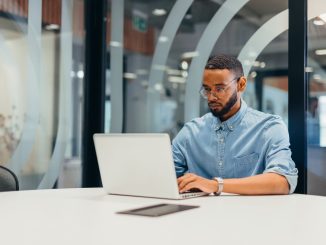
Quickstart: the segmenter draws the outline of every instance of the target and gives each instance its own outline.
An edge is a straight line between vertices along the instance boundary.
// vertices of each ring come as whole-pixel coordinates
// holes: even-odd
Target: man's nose
[[[217,98],[214,94],[210,92],[209,94],[208,92],[207,99],[209,101],[213,101],[217,100]]]

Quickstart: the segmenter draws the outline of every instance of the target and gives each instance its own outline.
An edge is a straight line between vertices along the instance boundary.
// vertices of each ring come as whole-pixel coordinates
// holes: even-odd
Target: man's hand
[[[177,180],[180,193],[182,193],[188,191],[192,189],[198,189],[204,192],[209,193],[217,192],[218,190],[218,185],[217,181],[204,178],[191,173],[188,173],[178,178]]]

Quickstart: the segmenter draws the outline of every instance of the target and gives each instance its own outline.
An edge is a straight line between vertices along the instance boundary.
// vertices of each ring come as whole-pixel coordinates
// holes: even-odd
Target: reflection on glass
[[[0,9],[3,14],[0,18],[0,47],[3,52],[0,67],[2,78],[0,82],[0,163],[14,170],[20,181],[20,189],[37,189],[44,176],[63,165],[63,171],[59,177],[56,171],[53,182],[43,186],[47,188],[52,188],[55,180],[59,178],[58,185],[69,187],[78,186],[78,173],[80,166],[81,121],[83,66],[83,55],[82,51],[83,41],[83,0],[66,1],[39,0],[31,1],[8,1],[0,0]],[[65,43],[67,50],[73,49],[73,58],[70,52],[61,54],[60,39],[73,35],[73,43]],[[65,182],[70,177],[65,174],[74,168],[75,181]],[[58,133],[64,129],[66,133],[63,138],[58,139]],[[68,29],[63,30],[63,24],[67,24]],[[69,114],[71,118],[61,117]],[[60,68],[61,63],[67,65]],[[59,149],[54,152],[55,145]],[[74,7],[70,13],[70,6]],[[73,68],[70,64],[73,59]],[[65,114],[61,113],[63,107]],[[57,161],[59,158],[64,160]]]
[[[326,166],[325,162],[326,156],[326,77],[325,69],[326,65],[326,44],[326,21],[325,17],[326,13],[326,2],[321,0],[315,0],[313,1],[308,1],[308,15],[309,19],[308,24],[308,49],[307,66],[306,70],[308,78],[307,118],[307,134],[308,156],[307,170],[308,180],[308,193],[311,194],[326,195]]]
[[[124,104],[124,132],[167,132],[173,138],[185,122],[185,105],[190,103],[185,98],[186,83],[191,75],[189,71],[193,59],[201,55],[196,48],[212,18],[221,7],[222,3],[215,1],[193,1],[188,9],[180,9],[177,14],[183,18],[179,26],[175,23],[170,26],[167,21],[173,14],[173,9],[177,7],[178,1],[159,2],[155,1],[149,1],[145,4],[140,1],[125,0],[124,5],[125,12],[124,21],[124,60],[123,64]],[[261,54],[247,54],[251,55],[258,55],[257,59],[248,65],[252,68],[248,80],[248,86],[244,98],[250,106],[279,114],[287,121],[287,80],[275,75],[278,80],[275,85],[266,84],[264,75],[268,75],[269,80],[274,76],[271,72],[287,69],[287,32],[279,36],[267,41],[268,45]],[[263,8],[253,1],[248,1],[229,23],[221,23],[224,29],[215,42],[212,53],[225,53],[237,56],[241,49],[255,32],[274,16],[287,9],[287,1],[279,4],[268,4]],[[273,90],[274,94],[280,94],[280,103],[269,103],[267,97],[262,97],[266,89]],[[166,62],[154,64],[153,55],[158,47],[169,47],[162,53],[157,53],[156,60],[162,60],[167,57]],[[200,106],[200,116],[209,110],[205,102],[201,101]],[[110,27],[108,27],[108,52],[110,52]],[[163,76],[154,76],[155,84],[153,84],[153,69]],[[176,35],[171,35],[172,31],[177,27]],[[106,95],[108,99],[114,91],[110,91]],[[200,88],[199,86],[191,89],[197,92]],[[112,2],[108,1],[109,8],[113,7]],[[168,34],[161,35],[163,30]],[[113,81],[107,78],[108,84]],[[260,80],[261,84],[256,86]]]

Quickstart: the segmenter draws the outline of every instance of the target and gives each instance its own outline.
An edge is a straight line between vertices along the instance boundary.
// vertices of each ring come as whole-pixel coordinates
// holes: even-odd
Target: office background
[[[187,121],[208,112],[207,104],[199,97],[202,70],[210,54],[225,53],[238,57],[243,64],[248,85],[243,97],[249,106],[266,112],[280,115],[289,127],[293,156],[300,172],[298,192],[303,193],[326,195],[326,73],[326,4],[324,0],[290,1],[232,0],[111,0],[106,1],[74,0],[0,0],[0,45],[1,51],[0,68],[1,74],[0,85],[0,164],[11,168],[19,177],[21,189],[61,188],[99,186],[100,182],[92,138],[92,133],[105,132],[166,132],[173,138]]]

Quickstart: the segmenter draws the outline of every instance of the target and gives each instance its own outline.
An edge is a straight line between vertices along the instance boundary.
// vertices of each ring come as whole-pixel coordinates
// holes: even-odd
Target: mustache
[[[213,107],[218,106],[222,106],[222,104],[217,102],[212,102],[208,103],[208,106],[211,107],[212,106]]]

